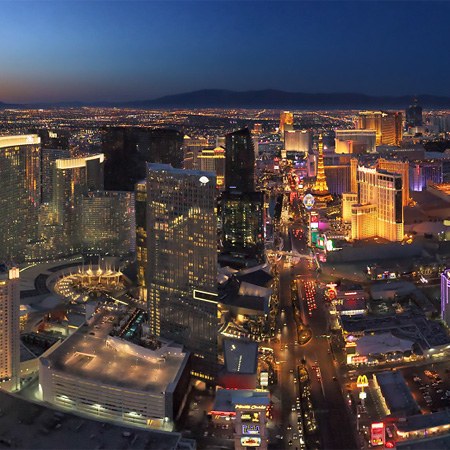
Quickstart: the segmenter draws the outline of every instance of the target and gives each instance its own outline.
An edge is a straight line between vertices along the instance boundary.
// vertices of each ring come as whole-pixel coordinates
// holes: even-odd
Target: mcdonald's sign
[[[362,388],[370,386],[369,385],[368,379],[366,375],[359,375],[356,383],[358,388]]]

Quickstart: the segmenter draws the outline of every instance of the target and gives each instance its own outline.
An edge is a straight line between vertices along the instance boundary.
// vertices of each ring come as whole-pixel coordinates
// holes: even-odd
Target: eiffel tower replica
[[[318,149],[318,158],[316,180],[311,191],[311,192],[315,199],[315,207],[319,209],[324,208],[334,199],[329,192],[328,187],[326,181],[326,177],[324,169],[323,150],[323,141],[321,133],[319,136]]]

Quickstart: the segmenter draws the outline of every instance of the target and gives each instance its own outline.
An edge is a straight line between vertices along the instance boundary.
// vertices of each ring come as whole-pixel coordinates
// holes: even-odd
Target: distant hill
[[[124,102],[71,102],[20,104],[10,104],[0,102],[0,109],[13,108],[52,108],[92,106],[143,108],[265,108],[278,109],[282,108],[303,109],[345,109],[388,108],[405,109],[411,102],[414,95],[396,96],[372,96],[355,93],[310,93],[289,92],[278,90],[237,91],[214,89],[206,89],[185,93],[170,95],[148,100],[140,100]],[[427,95],[416,96],[423,107],[433,109],[450,108],[450,97]]]
[[[372,96],[354,93],[319,93],[313,94],[289,92],[276,90],[243,91],[217,90],[211,89],[166,96],[151,100],[138,101],[124,103],[125,106],[146,108],[171,107],[185,107],[200,108],[211,107],[215,108],[224,107],[258,108],[262,107],[275,109],[282,108],[308,109],[329,108],[333,109],[340,108],[348,109],[377,108],[398,108],[403,109],[410,104],[414,96],[410,95],[404,96]],[[428,95],[421,95],[417,97],[421,105],[426,108],[450,108],[450,97],[444,97]]]

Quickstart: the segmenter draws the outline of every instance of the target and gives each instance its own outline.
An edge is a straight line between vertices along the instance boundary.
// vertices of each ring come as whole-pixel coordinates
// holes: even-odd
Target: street
[[[289,228],[288,235],[284,236],[285,248],[290,247],[302,256],[299,262],[293,266],[285,257],[279,262],[280,286],[280,302],[276,325],[276,340],[273,344],[274,352],[278,365],[278,384],[273,393],[275,399],[274,418],[277,435],[284,438],[276,441],[271,448],[301,448],[301,442],[299,438],[301,431],[298,426],[297,412],[294,407],[299,395],[296,367],[305,359],[310,378],[312,402],[319,430],[322,449],[350,449],[357,448],[355,441],[355,424],[350,414],[341,389],[341,376],[331,350],[329,336],[330,332],[327,321],[327,310],[321,292],[314,292],[316,308],[309,312],[305,299],[305,282],[317,289],[315,263],[311,261],[307,244],[307,232],[292,234],[291,229],[300,229],[299,223],[293,223]],[[295,321],[291,298],[291,280],[296,280],[303,320],[312,330],[312,339],[304,345],[298,344],[297,325]],[[307,448],[314,448],[314,441],[305,436]]]

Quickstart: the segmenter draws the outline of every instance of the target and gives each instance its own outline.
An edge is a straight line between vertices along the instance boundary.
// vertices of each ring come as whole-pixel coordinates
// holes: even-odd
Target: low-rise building
[[[111,310],[105,309],[92,319],[90,326],[84,325],[51,353],[40,359],[39,379],[44,401],[62,408],[66,408],[106,420],[116,421],[144,426],[175,418],[188,390],[189,376],[189,354],[183,351],[182,347],[165,341],[160,341],[152,348],[145,348],[125,339],[131,335],[131,328],[123,331],[119,336],[113,336],[114,323],[122,319]]]

